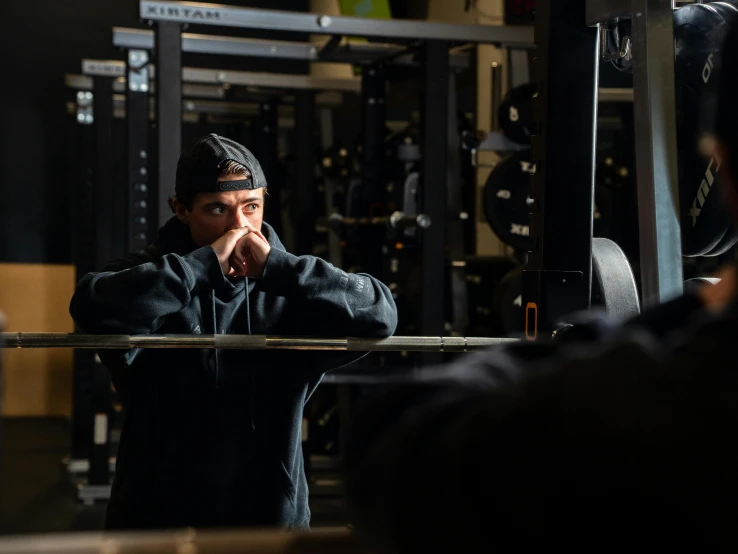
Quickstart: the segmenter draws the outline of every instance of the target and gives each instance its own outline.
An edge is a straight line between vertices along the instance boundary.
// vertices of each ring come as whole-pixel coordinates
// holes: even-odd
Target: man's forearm
[[[209,245],[184,256],[168,254],[155,261],[116,271],[115,263],[102,272],[87,274],[79,283],[70,305],[70,313],[79,327],[88,333],[111,333],[144,334],[155,332],[162,324],[165,316],[180,311],[191,302],[193,293],[203,287],[214,287],[224,280],[219,260]]]
[[[308,327],[316,334],[336,334],[375,337],[387,337],[394,332],[397,322],[396,306],[391,293],[385,285],[368,275],[347,273],[318,258],[310,256],[298,257],[280,250],[272,249],[263,274],[261,288],[266,292],[285,296],[300,306],[298,312],[302,325]]]

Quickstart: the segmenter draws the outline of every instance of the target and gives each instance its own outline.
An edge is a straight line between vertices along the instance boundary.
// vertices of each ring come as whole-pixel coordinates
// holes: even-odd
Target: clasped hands
[[[219,239],[211,245],[219,260],[224,276],[239,276],[251,278],[258,278],[262,276],[266,262],[271,251],[271,247],[266,239],[259,230],[247,226],[243,228],[235,229],[228,231]]]

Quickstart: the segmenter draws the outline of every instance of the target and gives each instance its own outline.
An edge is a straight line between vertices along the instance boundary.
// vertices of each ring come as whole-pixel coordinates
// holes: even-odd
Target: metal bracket
[[[148,67],[149,61],[149,55],[147,50],[128,50],[127,80],[129,90],[136,92],[147,92],[149,89],[149,71]]]
[[[608,52],[608,36],[610,32],[609,25],[607,24],[601,24],[600,35],[600,46],[601,58],[603,61],[610,62],[620,59],[625,59],[629,62],[632,58],[632,47],[630,37],[626,36],[622,37],[619,51],[614,53]]]
[[[94,121],[94,116],[93,93],[90,91],[77,91],[76,116],[77,122],[84,125],[91,125]]]

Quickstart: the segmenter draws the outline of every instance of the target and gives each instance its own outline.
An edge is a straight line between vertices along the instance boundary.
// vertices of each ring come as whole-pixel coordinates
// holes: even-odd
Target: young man
[[[234,526],[277,526],[285,528],[308,528],[310,515],[301,444],[301,422],[304,405],[319,383],[324,372],[350,362],[361,356],[321,352],[190,349],[140,349],[122,352],[100,352],[126,409],[106,525],[110,529]],[[269,225],[262,220],[267,182],[258,161],[244,146],[212,133],[193,144],[180,157],[171,205],[176,215],[160,229],[157,241],[140,254],[132,254],[82,278],[71,301],[70,313],[81,331],[98,334],[237,334],[388,337],[395,331],[397,315],[392,295],[386,286],[367,274],[348,274],[315,257],[290,255]]]
[[[399,553],[472,552],[482,544],[491,552],[735,552],[737,547],[738,475],[738,375],[735,352],[738,329],[738,306],[735,265],[724,268],[720,284],[698,290],[648,311],[623,326],[594,326],[559,343],[522,343],[464,357],[451,365],[428,370],[412,384],[395,386],[366,405],[356,418],[346,459],[347,489],[358,529],[380,550]],[[732,28],[722,50],[722,79],[716,129],[723,167],[726,200],[738,223],[738,28]]]

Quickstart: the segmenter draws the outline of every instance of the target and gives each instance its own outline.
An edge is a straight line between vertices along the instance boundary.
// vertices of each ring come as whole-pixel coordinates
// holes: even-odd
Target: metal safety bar
[[[287,74],[199,68],[189,67],[182,67],[182,82],[189,83],[253,86],[280,89],[299,89],[344,91],[359,93],[361,86],[360,78],[338,78],[316,77],[298,74]],[[125,78],[126,70],[126,62],[115,60],[101,60],[85,59],[82,63],[82,74],[89,76],[104,76],[120,78]],[[156,74],[154,65],[149,65],[150,74],[153,80]]]
[[[316,338],[252,335],[91,335],[82,334],[13,332],[0,334],[0,348],[70,348],[100,350],[109,349],[117,350],[139,348],[173,349],[190,348],[200,349],[291,350],[387,351],[452,352],[464,352],[475,349],[518,342],[513,338],[458,337],[422,337],[398,336],[380,339],[350,337],[328,338]]]
[[[225,88],[220,84],[215,85],[207,84],[201,84],[183,83],[182,92],[183,97],[221,99],[225,98]],[[78,74],[65,74],[65,86],[72,89],[82,91],[90,91],[94,90],[94,84],[91,76]],[[126,77],[117,77],[113,82],[113,91],[120,94],[125,93],[127,81]],[[149,91],[153,93],[155,90],[153,83],[149,83]]]
[[[329,53],[321,51],[316,44],[308,42],[269,40],[188,33],[182,33],[181,50],[186,53],[193,53],[300,60],[315,62],[366,64],[382,59],[391,59],[391,63],[398,65],[415,64],[413,53],[402,54],[408,50],[403,46],[395,44],[367,42],[345,42]],[[113,45],[120,48],[133,49],[152,50],[154,45],[154,35],[153,31],[131,28],[113,27]],[[451,52],[450,57],[450,65],[455,68],[464,68],[469,66],[469,54],[465,52]]]
[[[390,38],[408,41],[417,40],[434,40],[498,44],[505,47],[522,48],[534,47],[533,28],[528,26],[505,26],[467,25],[396,19],[389,20],[327,15],[276,10],[242,8],[219,4],[186,2],[141,0],[139,5],[141,20],[187,24],[225,26],[254,29],[335,35]]]

